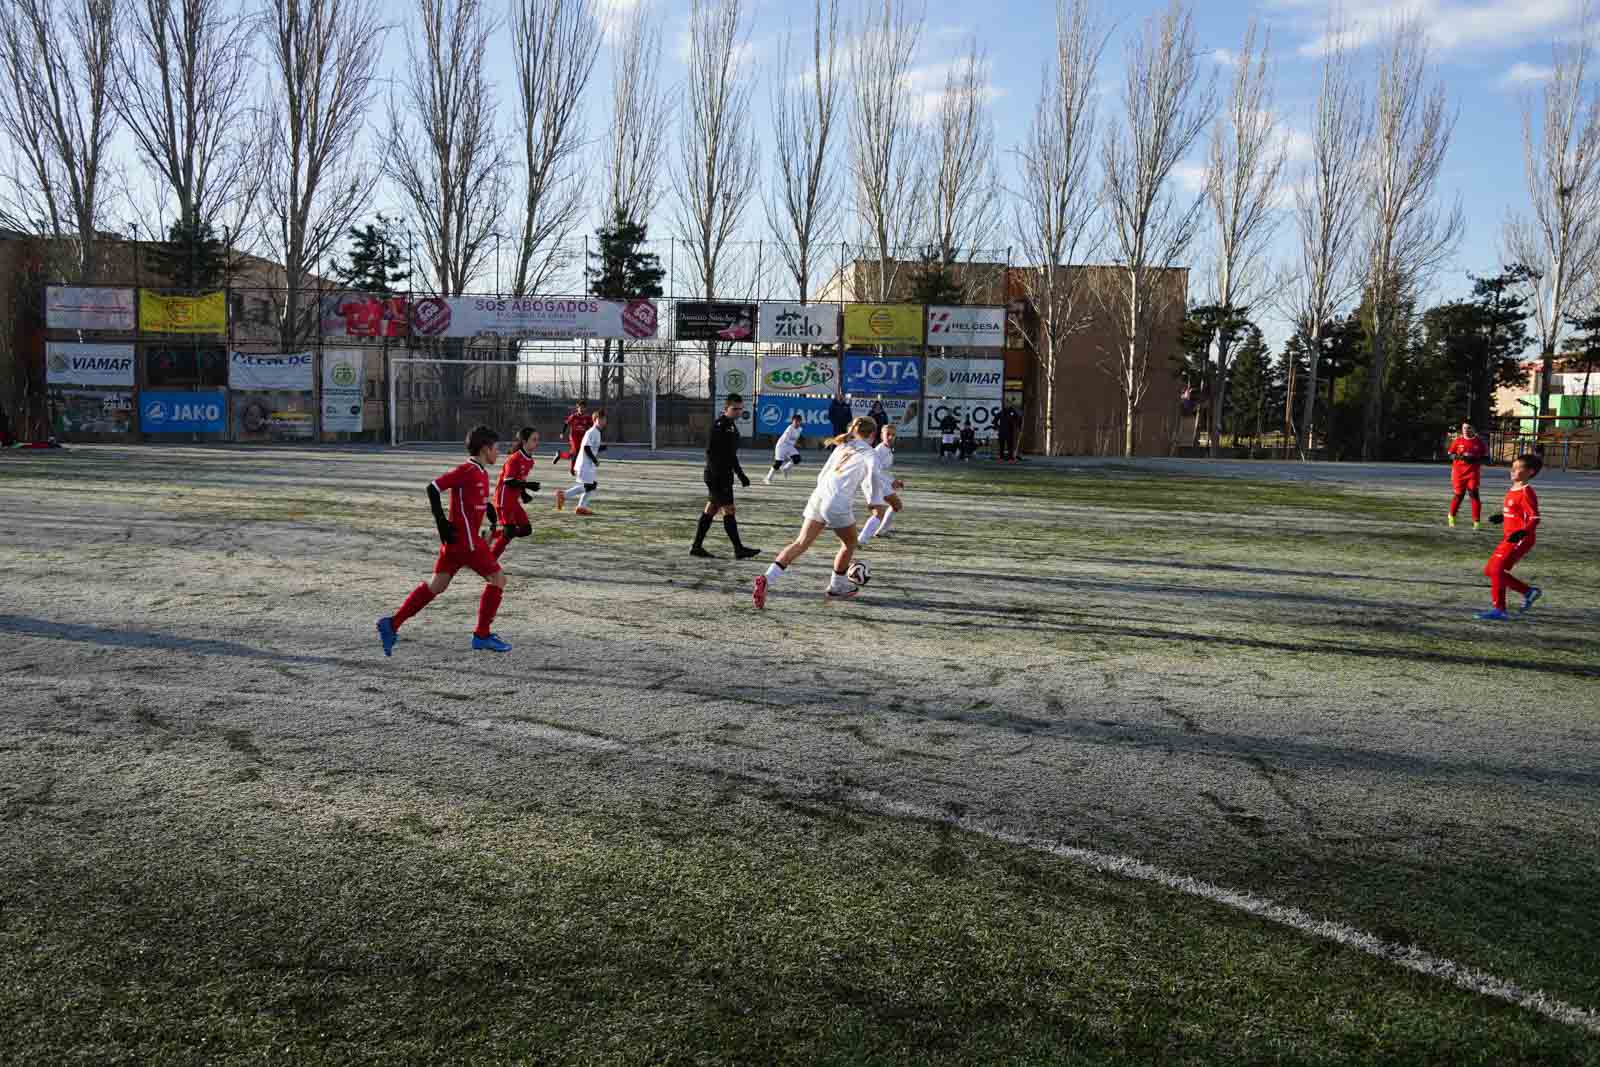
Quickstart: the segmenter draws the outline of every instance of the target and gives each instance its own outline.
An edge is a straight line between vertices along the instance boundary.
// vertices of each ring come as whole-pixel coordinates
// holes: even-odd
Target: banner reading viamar
[[[921,395],[921,371],[917,357],[905,356],[882,356],[846,352],[843,362],[844,392],[854,397],[893,396],[917,397]]]
[[[139,398],[140,431],[147,433],[222,433],[226,428],[226,393],[222,391],[189,392],[185,391],[144,391]]]
[[[800,414],[804,421],[804,434],[809,437],[818,432],[825,436],[832,433],[828,417],[830,398],[778,395],[769,396],[763,395],[758,398],[756,405],[756,432],[764,434],[781,434],[794,414]]]

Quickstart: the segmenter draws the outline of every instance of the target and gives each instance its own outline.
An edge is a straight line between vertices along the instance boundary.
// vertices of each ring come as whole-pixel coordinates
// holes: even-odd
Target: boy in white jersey
[[[791,422],[777,441],[774,451],[774,458],[771,468],[764,478],[764,483],[770,485],[773,476],[778,473],[783,473],[787,478],[788,468],[800,463],[801,455],[799,444],[802,434],[803,424],[803,416],[797,413],[792,416]]]
[[[765,573],[754,580],[753,597],[756,608],[764,608],[768,591],[794,561],[807,551],[824,530],[831,528],[841,543],[826,592],[827,599],[846,599],[856,594],[845,576],[858,539],[852,500],[859,491],[870,505],[881,504],[875,476],[876,457],[870,442],[878,426],[870,417],[857,417],[850,423],[847,433],[825,442],[835,449],[825,462],[804,512],[803,522],[798,538],[783,550]]]
[[[574,458],[574,468],[577,482],[568,490],[555,490],[555,510],[563,510],[568,497],[577,496],[575,515],[588,516],[594,514],[587,505],[590,498],[597,490],[597,473],[599,462],[599,453],[605,450],[602,440],[602,433],[606,423],[606,414],[603,408],[593,412],[593,421],[581,440],[577,454]]]
[[[905,485],[893,476],[894,455],[893,450],[897,432],[893,425],[883,427],[881,441],[874,449],[876,460],[874,476],[876,482],[873,495],[883,502],[870,504],[871,515],[863,526],[858,539],[858,548],[863,548],[876,536],[886,534],[894,515],[902,509],[903,503],[897,492]]]

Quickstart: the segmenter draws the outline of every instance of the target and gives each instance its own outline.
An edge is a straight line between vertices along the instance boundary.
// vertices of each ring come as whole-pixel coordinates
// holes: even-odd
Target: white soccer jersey
[[[774,452],[774,459],[781,463],[799,454],[798,441],[802,434],[803,427],[795,425],[791,423],[777,441]]]
[[[601,432],[599,426],[591,426],[585,434],[580,444],[576,464],[576,475],[579,482],[588,483],[597,481],[597,468],[595,462],[590,459],[590,453],[598,457],[601,446]]]
[[[879,499],[870,501],[875,504],[882,502],[882,498],[892,492],[894,451],[887,443],[880,442],[874,449],[875,462],[874,475],[874,495]]]
[[[854,439],[837,447],[825,463],[817,479],[817,486],[806,505],[805,518],[823,523],[831,529],[840,529],[855,525],[853,499],[859,491],[870,505],[883,504],[882,495],[877,491],[876,454],[868,443]]]

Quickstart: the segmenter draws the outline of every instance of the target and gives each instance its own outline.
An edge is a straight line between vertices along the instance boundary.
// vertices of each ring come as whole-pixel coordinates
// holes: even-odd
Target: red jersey
[[[1451,443],[1446,453],[1454,458],[1454,467],[1459,470],[1480,464],[1487,458],[1488,454],[1486,443],[1482,437],[1472,437],[1458,436]]]
[[[565,424],[570,439],[575,443],[581,440],[593,423],[593,417],[587,413],[575,413],[567,417]]]
[[[449,489],[450,501],[447,518],[454,526],[459,540],[455,543],[469,550],[481,543],[480,531],[489,502],[490,486],[487,470],[474,460],[468,460],[436,479],[433,484],[441,493]]]
[[[520,491],[507,489],[506,482],[510,480],[528,481],[534,465],[534,459],[519,447],[512,450],[502,464],[495,490],[495,501],[497,510],[503,515],[509,511],[508,505],[513,502],[520,506],[521,500]]]
[[[1503,536],[1508,536],[1519,530],[1528,530],[1528,536],[1523,543],[1527,543],[1535,534],[1535,527],[1540,518],[1537,497],[1531,486],[1514,484],[1507,493],[1502,504],[1503,526]]]

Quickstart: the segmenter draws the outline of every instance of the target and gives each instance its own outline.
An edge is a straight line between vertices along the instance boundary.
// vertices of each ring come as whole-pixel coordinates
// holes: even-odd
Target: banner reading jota
[[[239,352],[232,352],[229,365],[229,387],[236,390],[296,391],[311,392],[314,384],[314,355],[310,352],[264,355]]]
[[[135,290],[123,288],[94,288],[59,286],[46,286],[46,324],[49,329],[67,329],[133,331],[136,323]]]
[[[322,428],[324,432],[343,433],[356,433],[363,431],[363,380],[364,354],[361,350],[341,349],[325,349],[322,354]]]
[[[803,421],[803,435],[808,437],[820,435],[825,437],[832,432],[828,417],[830,400],[826,398],[788,395],[761,396],[756,403],[756,432],[775,435],[783,433],[794,414],[801,414]]]
[[[506,338],[550,339],[642,339],[657,335],[657,308],[651,300],[610,300],[587,297],[538,297],[516,298],[476,297],[430,297],[416,301],[411,308],[410,322],[413,335],[424,337],[464,338],[485,335]]]
[[[765,343],[836,344],[839,338],[839,308],[833,304],[808,304],[777,302],[759,304],[759,320],[757,340]]]
[[[786,356],[763,356],[761,360],[760,381],[757,391],[762,394],[835,394],[839,379],[838,361],[830,357],[813,358]]]
[[[226,294],[219,292],[196,296],[167,296],[147,290],[139,290],[139,329],[146,332],[200,334],[222,334],[226,332]]]
[[[1005,309],[1000,307],[964,306],[930,306],[927,310],[927,345],[932,346],[950,346],[1000,348],[1004,346],[1005,326]]]
[[[921,305],[857,304],[846,306],[844,314],[844,340],[848,344],[907,345],[922,345],[924,309]]]
[[[858,353],[846,353],[843,363],[844,391],[853,397],[896,396],[916,397],[921,395],[921,375],[918,358],[908,356],[880,356]]]
[[[757,305],[747,303],[701,302],[681,301],[676,304],[674,337],[680,341],[694,341],[715,340],[727,342],[754,342],[756,329]]]
[[[741,434],[748,436],[754,432],[754,422],[756,374],[756,361],[753,356],[743,355],[719,354],[716,363],[713,411],[715,416],[721,416],[727,395],[739,394],[744,402],[744,411],[738,425]]]
[[[1000,359],[936,357],[929,356],[924,377],[925,394],[930,398],[936,397],[990,401],[997,404],[1003,398],[1004,382],[1004,361]]]
[[[133,387],[134,383],[134,345],[101,345],[49,342],[46,346],[47,383],[52,386],[69,386]]]

